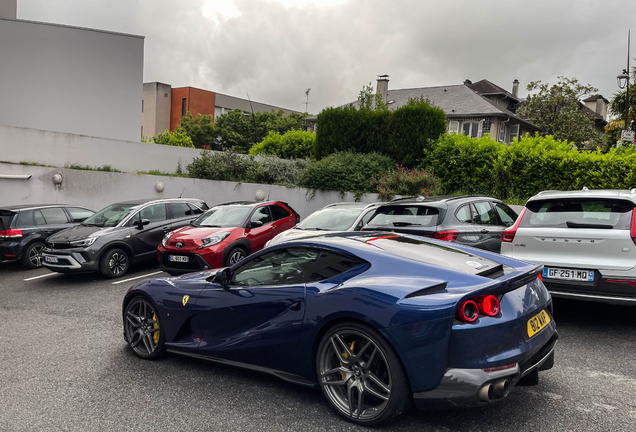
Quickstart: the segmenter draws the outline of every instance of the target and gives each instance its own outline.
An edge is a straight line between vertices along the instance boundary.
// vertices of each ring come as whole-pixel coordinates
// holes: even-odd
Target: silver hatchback
[[[544,191],[529,199],[514,225],[502,234],[501,254],[528,262],[544,265],[543,281],[554,297],[561,297],[636,305],[636,210],[636,190],[586,190],[578,191]]]

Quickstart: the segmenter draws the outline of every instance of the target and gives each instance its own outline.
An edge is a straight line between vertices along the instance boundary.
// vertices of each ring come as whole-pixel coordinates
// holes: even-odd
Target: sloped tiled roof
[[[606,98],[599,94],[595,94],[595,95],[589,97],[583,100],[583,102],[591,102],[595,101],[600,98],[601,99],[603,99],[606,103],[610,103],[609,102]]]
[[[491,82],[485,79],[480,80],[480,81],[465,85],[472,90],[480,94],[504,94],[509,97],[518,101],[520,98],[516,97],[511,93]]]

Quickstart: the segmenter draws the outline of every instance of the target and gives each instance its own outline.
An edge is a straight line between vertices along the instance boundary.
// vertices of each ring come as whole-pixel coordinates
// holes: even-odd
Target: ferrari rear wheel
[[[130,301],[126,308],[124,316],[124,326],[126,338],[129,345],[138,356],[145,359],[154,359],[160,357],[165,351],[164,339],[158,314],[152,303],[145,296],[137,296]]]
[[[368,426],[377,425],[399,414],[408,408],[411,402],[410,387],[402,365],[393,349],[378,332],[367,326],[352,322],[339,324],[327,332],[321,341],[318,349],[316,362],[318,379],[322,392],[333,408],[342,416],[355,423]]]

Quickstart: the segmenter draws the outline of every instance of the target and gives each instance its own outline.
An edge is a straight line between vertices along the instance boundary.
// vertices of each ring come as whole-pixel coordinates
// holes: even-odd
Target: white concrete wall
[[[141,134],[141,106],[143,75],[143,57],[144,37],[44,23],[0,18],[0,125],[5,125],[72,133],[105,138],[139,141]]]
[[[175,172],[179,161],[185,167],[196,157],[200,156],[201,150],[138,142],[114,140],[80,135],[6,126],[0,126],[0,161],[13,163],[28,162],[62,167],[73,164],[96,166],[109,165],[121,171],[128,172],[159,170],[167,172]]]
[[[261,189],[268,198],[287,202],[304,217],[330,203],[355,200],[353,194],[346,194],[343,199],[338,192],[319,192],[313,193],[307,189],[245,183],[226,182],[172,177],[75,170],[0,163],[0,206],[20,204],[63,203],[83,205],[96,211],[112,203],[130,199],[147,198],[173,198],[181,196],[199,198],[205,200],[209,206],[225,202],[240,200],[254,200],[254,193]],[[2,175],[26,174],[33,176],[28,180],[2,179]],[[364,196],[361,201],[370,203],[377,201],[377,196],[373,194]],[[63,182],[58,186],[53,183],[54,174],[62,174]],[[163,193],[156,192],[155,185],[160,180],[165,186]]]

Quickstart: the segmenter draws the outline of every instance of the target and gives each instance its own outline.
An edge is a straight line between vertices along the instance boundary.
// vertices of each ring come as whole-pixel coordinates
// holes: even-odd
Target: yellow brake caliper
[[[353,341],[350,347],[351,352],[353,352],[356,341]],[[346,352],[342,352],[343,356],[346,360],[348,358],[348,354]],[[343,380],[346,379],[346,376],[344,372],[341,372],[341,376]],[[341,368],[343,366],[341,362],[340,364]]]
[[[158,330],[153,333],[153,340],[156,346],[157,343],[158,344],[160,333]],[[154,330],[159,328],[159,326],[157,322],[157,317],[155,313],[153,316],[154,325],[153,323]]]

